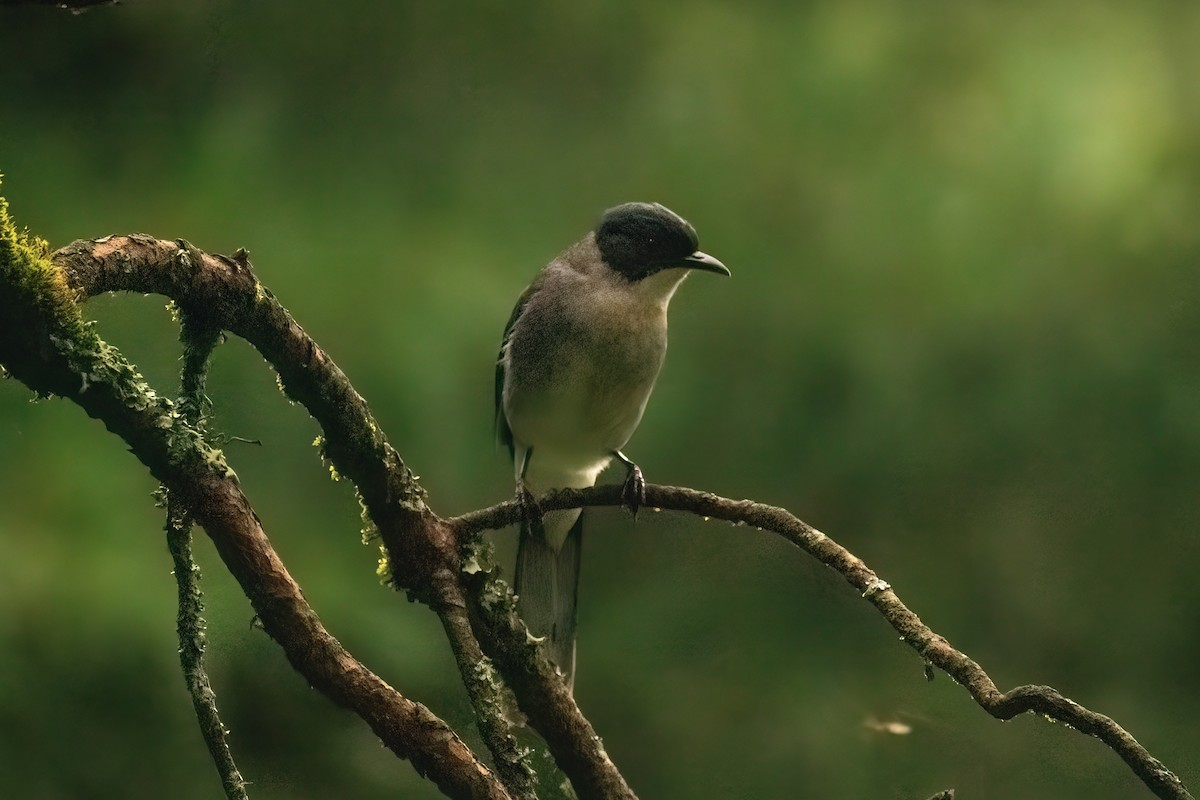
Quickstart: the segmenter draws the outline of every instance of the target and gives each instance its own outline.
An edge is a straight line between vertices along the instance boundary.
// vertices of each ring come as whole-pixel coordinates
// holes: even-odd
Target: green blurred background
[[[248,247],[261,277],[352,378],[443,514],[485,506],[511,495],[510,468],[491,440],[492,361],[513,300],[537,268],[621,200],[657,199],[688,217],[734,278],[693,277],[673,304],[671,355],[630,453],[652,479],[786,506],[866,559],[930,625],[983,664],[1002,687],[1046,682],[1124,725],[1194,789],[1200,786],[1200,512],[1200,5],[1174,2],[692,3],[434,3],[135,2],[78,16],[40,8],[0,8],[0,167],[15,218],[57,246],[76,238],[143,231],[221,253]],[[953,785],[961,798],[1124,798],[1149,796],[1117,757],[1096,742],[1035,717],[995,723],[944,675],[927,684],[919,660],[840,578],[770,535],[681,516],[600,512],[585,549],[577,699],[643,798],[921,798]],[[121,443],[67,402],[40,402],[13,380],[0,384],[0,776],[7,797],[218,797],[175,661],[174,591],[150,479]],[[264,442],[226,448],[278,549],[332,632],[383,677],[477,739],[435,617],[376,584],[374,549],[361,545],[352,487],[331,481],[311,445],[317,426],[277,392],[270,369],[241,340],[219,350],[211,391],[223,432]],[[430,798],[437,792],[291,672],[201,535],[211,629],[210,668],[254,798]],[[103,297],[88,305],[106,335],[165,393],[174,390],[177,348],[162,298]],[[911,725],[908,736],[872,730],[888,720]],[[502,556],[512,557],[512,531],[496,535]]]

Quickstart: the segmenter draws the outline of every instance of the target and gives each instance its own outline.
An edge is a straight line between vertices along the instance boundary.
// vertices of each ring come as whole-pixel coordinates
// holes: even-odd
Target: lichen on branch
[[[0,364],[37,392],[68,397],[119,435],[204,527],[253,604],[268,633],[280,643],[298,672],[336,702],[354,709],[398,755],[410,759],[453,797],[522,797],[532,792],[532,781],[501,715],[494,712],[505,679],[582,798],[634,797],[589,724],[514,612],[507,588],[468,554],[480,531],[516,522],[518,511],[513,501],[450,520],[434,514],[419,483],[377,426],[364,401],[337,367],[254,276],[244,255],[229,258],[205,254],[185,242],[130,236],[77,242],[51,255],[43,242],[16,228],[0,199]],[[288,395],[304,405],[322,426],[322,454],[352,481],[390,556],[390,578],[437,610],[452,638],[465,681],[475,681],[472,696],[498,767],[499,779],[432,712],[402,696],[352,658],[322,626],[268,542],[260,522],[223,459],[168,400],[157,395],[116,350],[100,340],[78,311],[77,299],[108,290],[160,292],[172,298],[184,313],[203,314],[206,328],[231,330],[251,342],[276,369]],[[922,659],[927,675],[936,666],[960,682],[983,709],[1000,720],[1031,711],[1056,719],[1104,742],[1161,798],[1191,799],[1182,783],[1113,720],[1089,710],[1045,686],[1023,686],[1002,693],[978,664],[926,626],[862,560],[784,509],[677,487],[647,486],[648,504],[774,531],[836,571],[885,617]],[[544,509],[621,504],[618,486],[553,492],[538,501]],[[191,402],[202,403],[202,385],[197,385]]]
[[[424,706],[405,697],[361,664],[326,630],[267,539],[260,520],[219,451],[211,447],[170,400],[157,394],[115,348],[102,341],[82,316],[77,301],[91,294],[72,279],[83,272],[68,270],[38,239],[18,230],[4,205],[0,205],[0,366],[42,396],[56,395],[73,401],[126,442],[130,450],[167,489],[180,511],[195,519],[214,542],[218,553],[245,593],[267,633],[279,643],[291,663],[310,685],[359,715],[394,753],[409,760],[450,797],[495,800],[509,797],[502,784],[448,725]],[[177,279],[196,267],[193,251],[185,243],[173,245],[142,237],[142,243],[170,257],[179,257],[179,270],[165,270],[153,259],[149,271],[159,278]]]

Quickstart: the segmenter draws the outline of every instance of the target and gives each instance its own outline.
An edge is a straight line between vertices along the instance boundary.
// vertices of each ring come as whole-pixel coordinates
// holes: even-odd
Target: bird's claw
[[[516,497],[519,507],[522,528],[533,533],[541,534],[543,530],[543,511],[527,487],[522,483],[517,489]]]
[[[622,501],[625,506],[635,518],[640,507],[644,505],[646,500],[646,482],[641,470],[636,464],[632,464],[629,469],[622,490]]]

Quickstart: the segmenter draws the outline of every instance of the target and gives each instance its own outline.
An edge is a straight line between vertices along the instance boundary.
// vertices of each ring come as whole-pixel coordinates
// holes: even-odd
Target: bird
[[[520,296],[505,328],[495,374],[496,427],[499,440],[510,448],[521,518],[513,588],[518,612],[530,633],[547,644],[549,657],[573,692],[578,589],[584,516],[579,508],[542,513],[533,496],[550,489],[591,487],[614,458],[626,468],[622,501],[635,516],[646,495],[642,470],[622,452],[638,426],[663,363],[667,347],[667,309],[674,292],[692,270],[730,275],[722,261],[699,250],[697,232],[684,218],[658,203],[630,202],[608,209],[591,231],[544,266]]]

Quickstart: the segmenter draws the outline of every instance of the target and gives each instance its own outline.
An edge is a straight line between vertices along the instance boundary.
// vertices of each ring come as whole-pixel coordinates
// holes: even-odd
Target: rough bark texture
[[[231,257],[207,255],[181,240],[170,242],[139,235],[76,242],[49,256],[43,243],[17,232],[0,201],[0,364],[35,391],[69,398],[123,439],[190,517],[203,527],[252,603],[264,627],[307,681],[335,702],[356,712],[396,754],[409,760],[449,796],[459,798],[534,798],[533,779],[502,712],[507,684],[583,800],[635,797],[567,689],[515,614],[511,591],[489,571],[478,545],[478,533],[518,522],[518,504],[510,502],[454,519],[441,519],[429,507],[423,490],[374,420],[366,403],[342,373],[255,277],[244,250]],[[497,770],[487,768],[445,723],[420,704],[401,695],[352,657],[325,628],[276,554],[233,473],[179,407],[155,394],[118,352],[100,340],[81,318],[77,301],[108,290],[159,293],[172,298],[189,322],[204,330],[227,330],[248,340],[274,366],[288,395],[305,406],[323,428],[323,454],[341,474],[353,480],[387,551],[391,580],[440,614]],[[1114,721],[1081,706],[1048,687],[1024,686],[1001,693],[981,667],[928,628],[863,561],[785,510],[681,488],[650,485],[646,491],[647,504],[751,526],[779,534],[837,572],[870,602],[927,664],[951,675],[991,715],[1004,720],[1027,710],[1043,714],[1104,741],[1160,798],[1191,798],[1181,782]],[[553,492],[538,500],[544,509],[621,504],[620,487]]]
[[[965,688],[985,711],[1004,721],[1026,712],[1038,713],[1099,739],[1121,757],[1135,774],[1159,797],[1181,799],[1192,797],[1177,776],[1156,759],[1138,741],[1111,718],[1089,710],[1049,686],[1025,685],[1001,693],[984,669],[923,623],[898,597],[887,582],[879,578],[863,561],[824,534],[783,509],[744,500],[737,501],[686,488],[646,485],[646,503],[651,507],[692,513],[776,533],[836,571],[882,614],[904,641],[929,664],[944,671]],[[585,506],[622,505],[621,486],[605,486],[587,490],[559,490],[538,500],[544,510]],[[519,505],[514,501],[450,520],[464,537],[468,538],[482,530],[513,524],[519,517]]]
[[[463,798],[507,798],[510,794],[446,724],[422,705],[402,696],[350,655],[325,628],[278,557],[221,453],[210,448],[172,403],[154,393],[115,350],[101,342],[83,322],[70,297],[71,289],[84,296],[103,284],[98,281],[71,284],[69,277],[85,275],[85,265],[69,274],[46,263],[43,244],[19,235],[5,214],[0,239],[0,361],[11,375],[38,392],[70,399],[128,443],[130,449],[212,539],[220,556],[248,596],[265,631],[280,644],[291,663],[311,685],[365,720],[389,749],[409,760],[449,796]],[[193,285],[205,284],[205,274],[195,268],[195,252],[184,246],[159,243],[168,260],[152,265],[180,280],[191,274]],[[129,253],[101,246],[118,264],[140,256],[153,241],[143,237]],[[232,270],[225,277],[239,278],[233,263],[218,262]],[[378,446],[367,453],[387,452]],[[314,357],[308,363],[327,364]]]

